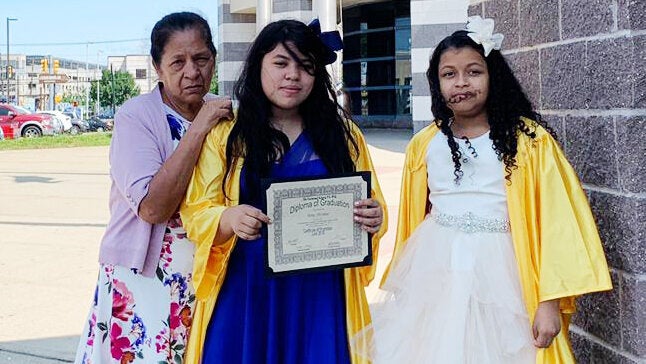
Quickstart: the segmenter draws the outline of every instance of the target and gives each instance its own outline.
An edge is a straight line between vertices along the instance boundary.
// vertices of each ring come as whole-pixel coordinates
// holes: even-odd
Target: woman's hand
[[[538,348],[546,348],[550,346],[555,336],[560,332],[561,328],[560,316],[559,299],[541,302],[540,301],[537,308],[532,329],[534,340],[534,345]]]
[[[269,217],[260,210],[252,206],[244,204],[228,208],[223,212],[220,223],[220,227],[216,239],[220,243],[226,242],[231,236],[235,235],[244,240],[254,240],[260,238],[260,231],[263,223],[267,224],[270,223]]]
[[[354,220],[360,224],[362,229],[370,233],[377,233],[383,222],[383,212],[382,208],[377,200],[370,198],[372,199],[366,199],[355,202],[354,211]]]
[[[224,119],[233,119],[232,103],[231,98],[226,96],[206,100],[197,114],[190,129],[196,128],[200,131],[206,134],[220,121]]]

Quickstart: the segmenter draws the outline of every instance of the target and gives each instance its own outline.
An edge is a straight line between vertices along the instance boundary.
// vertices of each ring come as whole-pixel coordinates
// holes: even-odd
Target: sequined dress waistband
[[[476,215],[470,212],[460,215],[445,214],[440,212],[435,212],[431,211],[431,218],[437,223],[444,226],[455,228],[465,233],[488,232],[500,232],[505,233],[510,231],[509,219],[491,218],[487,218]]]

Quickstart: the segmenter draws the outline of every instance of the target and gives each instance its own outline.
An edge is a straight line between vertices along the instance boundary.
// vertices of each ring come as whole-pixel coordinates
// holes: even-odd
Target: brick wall
[[[612,292],[591,294],[579,299],[579,312],[574,316],[570,334],[579,363],[646,363],[646,107],[646,0],[500,0],[472,1],[468,13],[496,19],[496,31],[504,34],[503,50],[536,108],[557,131],[566,154],[579,174],[589,197],[600,231],[611,270],[614,287]]]

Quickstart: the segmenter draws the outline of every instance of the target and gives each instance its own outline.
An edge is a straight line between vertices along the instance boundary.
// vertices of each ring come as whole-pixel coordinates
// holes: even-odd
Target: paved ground
[[[109,216],[107,203],[109,187],[107,147],[12,151],[0,151],[0,272],[0,364],[11,363],[39,364],[69,362],[73,360],[76,346],[89,306],[97,274],[98,245]],[[392,248],[404,147],[411,136],[410,131],[376,130],[366,132],[371,152],[390,211],[391,227],[380,248],[380,272],[389,258]],[[369,295],[374,294],[374,284],[369,289]]]

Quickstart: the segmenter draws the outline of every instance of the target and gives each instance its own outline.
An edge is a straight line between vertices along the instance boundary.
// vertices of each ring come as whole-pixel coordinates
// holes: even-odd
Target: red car
[[[0,104],[0,125],[6,139],[12,139],[18,137],[39,137],[43,135],[54,135],[54,125],[51,116],[32,113],[28,110],[18,106],[6,104]]]

